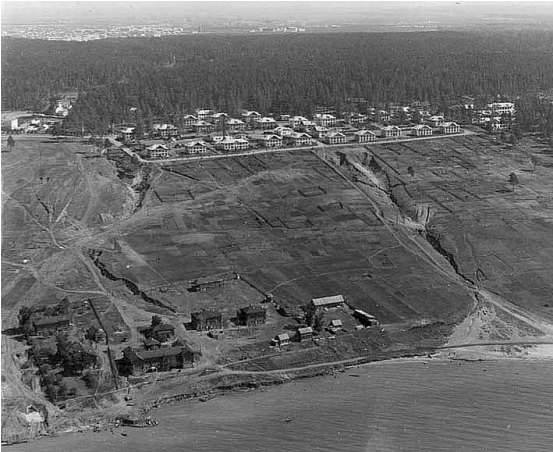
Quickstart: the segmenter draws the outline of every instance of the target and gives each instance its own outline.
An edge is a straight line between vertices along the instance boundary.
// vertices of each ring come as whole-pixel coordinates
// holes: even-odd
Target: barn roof
[[[311,300],[312,304],[315,306],[323,306],[335,304],[339,303],[343,303],[345,301],[342,295],[336,295],[334,296],[325,297],[319,298],[315,298]]]
[[[301,327],[303,328],[298,328],[298,330],[297,330],[300,335],[303,334],[311,334],[313,333],[313,329],[310,327]]]

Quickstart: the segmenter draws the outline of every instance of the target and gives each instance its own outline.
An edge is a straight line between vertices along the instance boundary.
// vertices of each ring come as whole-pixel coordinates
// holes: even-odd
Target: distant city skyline
[[[533,21],[537,23],[553,22],[553,2],[528,2],[524,1],[506,2],[445,1],[430,2],[380,1],[348,2],[294,1],[287,2],[257,1],[253,2],[235,1],[192,1],[169,2],[135,1],[110,2],[106,1],[2,1],[1,8],[3,25],[24,24],[65,24],[95,25],[99,23],[114,24],[125,24],[186,23],[249,21],[303,21],[309,23],[364,24],[368,25],[394,22],[419,23],[423,21],[436,22],[443,25],[475,25],[503,20],[508,22]]]

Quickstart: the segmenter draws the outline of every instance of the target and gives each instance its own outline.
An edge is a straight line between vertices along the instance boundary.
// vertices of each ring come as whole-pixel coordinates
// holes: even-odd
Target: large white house
[[[242,120],[233,118],[231,118],[226,121],[226,126],[229,130],[234,131],[238,131],[245,130],[246,125]]]
[[[186,126],[191,126],[195,124],[198,120],[198,118],[197,117],[193,115],[188,114],[183,116],[183,124]]]
[[[375,133],[371,131],[367,130],[360,130],[356,132],[355,131],[354,136],[356,141],[361,143],[362,142],[369,142],[376,141],[377,138]]]
[[[276,134],[282,137],[287,137],[291,136],[294,132],[292,128],[287,127],[283,126],[278,126],[272,131]]]
[[[303,124],[311,122],[308,119],[302,116],[294,116],[289,119],[289,125],[291,128],[295,128]]]
[[[435,115],[433,116],[432,116],[427,120],[431,126],[435,127],[439,127],[440,126],[445,122],[445,120],[444,116],[439,115]]]
[[[315,114],[314,119],[315,122],[319,125],[324,126],[328,126],[336,124],[337,120],[338,119],[334,116],[330,114]]]
[[[125,127],[127,128],[122,128],[117,131],[117,134],[118,138],[124,141],[130,141],[134,139],[135,133],[135,128],[133,127]]]
[[[243,120],[247,123],[252,123],[256,122],[260,117],[261,119],[261,114],[256,111],[243,111],[242,116]]]
[[[277,124],[274,118],[266,117],[260,117],[262,118],[258,118],[256,122],[257,126],[264,130],[273,129],[277,126]]]
[[[169,137],[178,135],[178,128],[171,124],[155,124],[153,127],[153,133],[158,136],[162,138],[167,138]]]
[[[453,122],[444,122],[440,127],[440,132],[446,134],[450,134],[459,133],[461,130],[460,126],[457,123]]]
[[[497,103],[492,103],[487,105],[487,108],[492,111],[493,114],[501,115],[504,114],[509,114],[514,115],[515,111],[515,104],[510,102],[495,102]]]
[[[196,111],[196,115],[199,121],[200,120],[205,120],[210,119],[210,118],[212,115],[212,111],[207,109],[199,109],[197,110]]]
[[[249,147],[249,141],[245,139],[241,138],[233,138],[226,135],[224,139],[215,143],[215,148],[219,150],[227,151],[234,151],[247,150]]]
[[[262,138],[262,145],[265,147],[269,148],[282,147],[283,143],[283,138],[278,135],[274,134],[267,134],[269,135],[264,135]]]
[[[384,126],[386,127],[381,127],[379,131],[379,135],[384,138],[400,137],[401,133],[401,129],[399,127],[395,126]]]
[[[194,131],[200,133],[210,132],[214,127],[211,123],[207,122],[204,120],[199,120],[192,126],[194,127]]]
[[[295,146],[302,146],[311,145],[313,140],[312,140],[311,136],[306,133],[302,132],[294,132],[294,133],[286,138],[290,142]]]
[[[194,141],[188,142],[184,144],[184,151],[188,154],[197,154],[206,153],[208,149],[206,143],[202,140],[198,140]]]
[[[330,132],[325,135],[324,140],[327,144],[333,145],[338,144],[342,144],[346,143],[347,140],[346,135],[340,132]]]
[[[151,158],[168,158],[169,156],[169,148],[163,144],[155,144],[146,148],[148,152],[148,156]]]
[[[431,136],[433,132],[432,128],[430,126],[426,125],[420,125],[420,124],[412,127],[410,131],[410,135],[415,136]]]

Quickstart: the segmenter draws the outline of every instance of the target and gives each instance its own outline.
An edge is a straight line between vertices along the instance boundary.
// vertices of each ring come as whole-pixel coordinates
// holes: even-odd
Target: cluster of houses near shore
[[[328,145],[336,145],[352,143],[366,143],[405,137],[426,137],[435,134],[455,134],[461,132],[461,128],[457,123],[447,120],[442,116],[431,115],[426,111],[418,112],[418,123],[412,122],[412,117],[404,111],[403,126],[389,123],[396,115],[383,110],[376,110],[367,114],[356,113],[344,115],[340,118],[330,113],[316,113],[310,118],[302,116],[282,115],[277,119],[271,116],[264,116],[255,111],[243,111],[238,119],[231,117],[226,113],[199,108],[194,114],[188,114],[183,117],[178,128],[175,124],[159,123],[153,124],[150,130],[138,132],[137,127],[133,126],[120,127],[117,131],[117,138],[144,158],[156,159],[201,154],[237,152],[260,148],[291,148],[315,146],[319,142]]]
[[[122,353],[122,357],[118,362],[119,371],[123,375],[138,375],[154,371],[165,371],[193,367],[202,354],[200,348],[195,348],[185,341],[176,338],[174,325],[162,323],[147,329],[146,337],[141,347],[126,347]],[[327,331],[333,335],[343,329],[343,323],[335,309],[346,305],[345,298],[341,295],[332,296],[312,299],[304,308],[305,312],[309,312],[313,315],[324,311],[330,319],[323,325]],[[206,332],[209,337],[218,339],[227,325],[222,313],[216,309],[203,309],[191,313],[191,320],[186,328],[202,333]],[[232,321],[236,327],[249,327],[263,325],[267,322],[267,308],[260,304],[256,305],[252,304],[238,309]],[[277,334],[270,342],[271,346],[282,347],[288,345],[292,342],[305,342],[313,340],[316,335],[320,334],[314,327],[300,323],[293,331]],[[379,324],[375,317],[359,309],[353,309],[353,317],[357,323],[357,328],[373,327]],[[348,308],[347,313],[352,309]]]

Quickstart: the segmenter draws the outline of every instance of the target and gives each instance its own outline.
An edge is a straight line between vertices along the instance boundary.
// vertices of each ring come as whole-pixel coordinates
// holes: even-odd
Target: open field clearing
[[[444,250],[452,255],[459,273],[479,286],[484,287],[513,303],[553,319],[553,275],[551,271],[553,244],[553,149],[535,142],[523,142],[514,149],[509,145],[492,142],[488,138],[474,136],[421,143],[414,142],[367,148],[367,154],[382,166],[379,174],[397,186],[396,202],[405,213],[417,221],[417,206],[424,205],[431,206],[427,228],[439,239]],[[516,173],[519,182],[516,186],[508,182],[510,173]],[[409,166],[414,167],[414,176],[406,173]]]
[[[172,284],[232,271],[243,275],[263,292],[273,293],[277,304],[301,306],[312,298],[342,293],[351,305],[368,311],[384,323],[426,319],[458,322],[468,310],[470,300],[465,290],[451,285],[438,275],[418,256],[403,249],[376,216],[364,196],[312,153],[300,154],[272,154],[175,166],[159,180],[154,190],[165,195],[156,198],[143,227],[125,235],[125,242],[141,257],[139,263],[123,252],[105,250],[101,258],[115,274],[127,277],[145,287]],[[183,305],[193,296],[183,292]],[[184,192],[190,199],[181,199]]]

